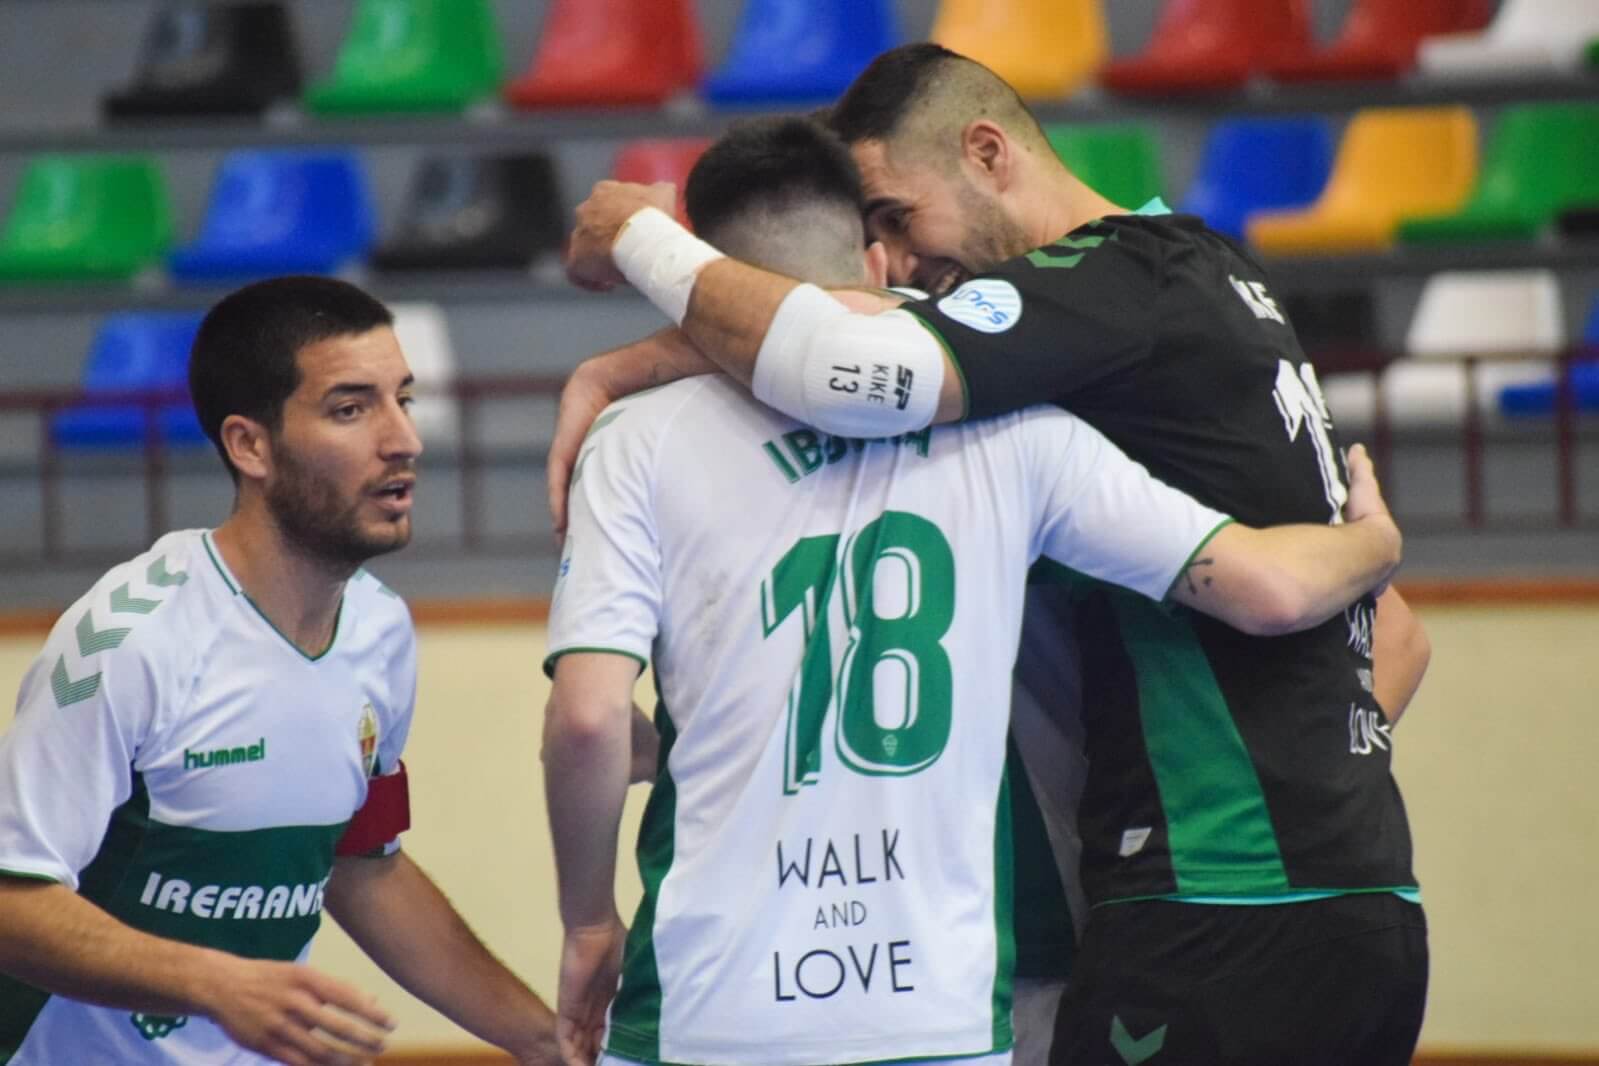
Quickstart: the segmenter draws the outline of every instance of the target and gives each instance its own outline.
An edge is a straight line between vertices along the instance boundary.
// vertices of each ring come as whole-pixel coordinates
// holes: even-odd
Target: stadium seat
[[[374,238],[375,220],[361,164],[353,154],[323,151],[245,151],[231,153],[221,164],[199,237],[191,244],[173,251],[167,264],[174,278],[190,282],[232,281],[285,273],[332,273],[368,252]]]
[[[680,91],[693,89],[698,82],[703,61],[699,27],[690,0],[552,0],[533,60],[525,73],[506,86],[505,97],[518,108],[608,106],[658,106]]]
[[[525,269],[538,253],[560,249],[564,233],[555,167],[548,156],[536,153],[485,157],[438,155],[423,160],[413,177],[403,222],[398,234],[372,255],[372,266],[384,271]]]
[[[1250,243],[1272,254],[1315,254],[1381,250],[1389,247],[1401,218],[1458,210],[1470,193],[1477,170],[1476,125],[1471,111],[1463,107],[1372,109],[1357,112],[1345,130],[1326,189],[1311,207],[1298,211],[1258,213],[1245,222]]]
[[[1575,408],[1581,411],[1599,411],[1599,297],[1593,302],[1580,343],[1592,353],[1577,359],[1571,365],[1571,386]],[[1500,393],[1500,411],[1507,416],[1537,416],[1553,414],[1557,401],[1557,387],[1554,380],[1506,386]]]
[[[456,361],[444,311],[437,304],[421,302],[402,302],[389,305],[394,318],[393,330],[419,387],[412,411],[413,422],[425,443],[458,444],[458,403],[447,390],[456,378]]]
[[[1135,211],[1163,191],[1159,146],[1151,130],[1139,124],[1089,126],[1067,125],[1051,127],[1046,131],[1051,147],[1074,174],[1092,189],[1129,211]]]
[[[746,0],[725,61],[703,84],[705,98],[718,105],[830,101],[839,95],[875,56],[901,43],[891,0]]]
[[[1436,242],[1500,239],[1532,240],[1566,207],[1599,200],[1599,104],[1540,104],[1507,108],[1501,115],[1473,195],[1459,213],[1414,219],[1402,223],[1399,236],[1406,242]]]
[[[684,225],[688,225],[685,207],[684,192],[687,178],[694,165],[711,143],[707,138],[683,138],[679,139],[641,139],[625,144],[618,154],[613,167],[612,178],[618,181],[645,184],[670,181],[677,186],[678,196],[677,217]]]
[[[1066,97],[1091,82],[1109,55],[1109,40],[1100,0],[941,0],[930,34],[932,40],[988,66],[1027,99],[1048,100]]]
[[[278,99],[298,97],[302,87],[299,58],[287,10],[276,0],[223,4],[181,0],[163,6],[148,25],[132,85],[104,97],[101,110],[111,119],[181,116],[257,116]]]
[[[1118,93],[1144,95],[1158,95],[1221,91],[1240,88],[1274,55],[1305,53],[1312,43],[1307,0],[1168,0],[1150,41],[1142,53],[1109,63],[1100,75],[1101,84]]]
[[[1501,76],[1526,76],[1575,70],[1584,63],[1588,43],[1599,33],[1599,0],[1504,0],[1492,24],[1483,32],[1432,37],[1422,43],[1419,54],[1419,68],[1429,76],[1478,78]]]
[[[154,159],[142,156],[73,156],[51,155],[36,157],[27,164],[20,181],[18,192],[0,237],[0,281],[125,280],[158,261],[172,241],[172,221],[165,182]]]
[[[1566,343],[1559,281],[1550,271],[1443,272],[1428,279],[1405,339],[1406,356],[1389,365],[1382,384],[1390,417],[1399,425],[1458,425],[1466,413],[1466,372],[1456,360],[1462,356],[1478,356],[1484,360],[1475,367],[1477,410],[1485,414],[1498,410],[1498,395],[1505,387],[1550,379],[1551,359]],[[1327,400],[1336,413],[1349,401],[1349,392],[1362,389],[1370,396],[1370,380],[1338,381],[1337,404],[1330,389]],[[1550,358],[1494,360],[1496,356],[1524,355],[1547,352]]]
[[[1415,67],[1418,47],[1424,38],[1438,34],[1479,31],[1489,23],[1493,4],[1487,0],[1357,0],[1336,39],[1324,48],[1278,54],[1267,57],[1264,70],[1274,79],[1286,82],[1349,80],[1395,80]]]
[[[1328,122],[1317,118],[1224,120],[1211,127],[1197,175],[1179,209],[1200,216],[1214,229],[1243,240],[1245,218],[1252,212],[1303,207],[1313,203],[1326,185],[1334,155],[1334,138]]]
[[[320,114],[406,112],[414,113],[459,111],[497,89],[502,73],[501,48],[488,0],[359,0],[352,29],[341,47],[331,76],[311,88],[306,97],[307,108]]]
[[[82,386],[87,395],[144,391],[186,390],[188,357],[203,314],[190,312],[173,313],[146,312],[114,315],[101,324],[83,371]],[[136,405],[104,405],[82,404],[64,410],[52,417],[52,437],[59,446],[76,448],[141,447],[147,438],[146,409]],[[168,444],[190,445],[206,440],[191,405],[185,400],[160,407],[157,420],[161,439]]]

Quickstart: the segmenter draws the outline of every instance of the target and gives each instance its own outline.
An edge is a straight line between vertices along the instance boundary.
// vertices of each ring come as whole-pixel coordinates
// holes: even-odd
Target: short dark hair
[[[887,140],[922,96],[931,81],[947,63],[963,59],[960,55],[934,42],[921,42],[897,47],[881,54],[860,74],[830,110],[829,123],[833,131],[848,145],[865,140]]]
[[[274,432],[281,427],[284,403],[301,382],[297,354],[307,346],[332,337],[363,334],[377,327],[392,325],[393,315],[383,304],[355,286],[329,277],[287,276],[254,283],[225,296],[205,315],[191,350],[188,370],[189,390],[200,425],[219,452],[230,475],[238,482],[238,473],[227,454],[220,431],[226,417],[237,414],[265,424]]]
[[[738,121],[700,157],[687,179],[685,194],[687,214],[696,232],[713,243],[716,231],[754,206],[778,211],[801,201],[821,201],[846,205],[859,212],[864,200],[860,172],[846,146],[825,127],[807,117],[782,116]]]

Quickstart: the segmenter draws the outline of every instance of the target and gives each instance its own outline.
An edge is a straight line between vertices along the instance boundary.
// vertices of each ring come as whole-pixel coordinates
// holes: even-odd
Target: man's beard
[[[361,521],[360,510],[371,496],[364,488],[358,498],[346,502],[335,487],[277,442],[278,475],[265,497],[269,512],[286,539],[303,554],[338,568],[356,568],[370,558],[403,548],[410,539],[410,515],[389,521],[376,533],[368,532]],[[388,471],[382,481],[394,476],[395,471]]]
[[[1026,253],[1031,247],[1025,232],[1003,209],[997,201],[982,194],[968,184],[963,184],[959,193],[959,207],[965,230],[960,256],[960,264],[969,276],[990,271],[1007,260]]]

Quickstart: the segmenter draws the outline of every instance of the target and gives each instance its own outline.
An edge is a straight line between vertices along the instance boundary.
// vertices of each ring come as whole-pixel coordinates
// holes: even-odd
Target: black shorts
[[[1051,1057],[1054,1066],[1409,1066],[1423,1019],[1428,973],[1426,926],[1422,908],[1387,892],[1277,905],[1233,906],[1154,901],[1105,905],[1093,910],[1060,1008]]]

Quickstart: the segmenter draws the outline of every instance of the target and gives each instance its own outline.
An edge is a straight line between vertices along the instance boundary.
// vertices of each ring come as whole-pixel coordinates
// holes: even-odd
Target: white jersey
[[[1011,900],[1008,811],[1003,772],[1010,692],[1028,565],[1041,554],[1158,599],[1224,517],[1157,482],[1086,424],[1059,409],[1039,409],[873,443],[827,438],[755,403],[722,377],[700,377],[620,401],[597,420],[574,472],[568,544],[553,600],[549,655],[601,649],[655,662],[665,765],[647,807],[637,846],[645,894],[634,922],[606,1040],[609,1055],[656,1064],[843,1063],[984,1055],[1010,1047]]]
[[[144,554],[113,569],[61,617],[21,685],[14,725],[0,741],[0,872],[64,883],[126,924],[150,933],[257,958],[302,960],[318,924],[336,842],[366,795],[369,776],[396,769],[411,719],[415,685],[414,634],[405,604],[364,571],[347,583],[334,638],[324,654],[310,659],[279,633],[239,589],[207,534],[193,529],[166,535]],[[15,1066],[94,1066],[131,1063],[238,1064],[267,1061],[236,1047],[209,1019],[153,1016],[80,1004],[0,977],[0,1061]]]

